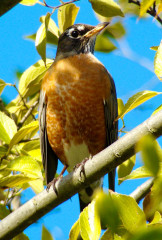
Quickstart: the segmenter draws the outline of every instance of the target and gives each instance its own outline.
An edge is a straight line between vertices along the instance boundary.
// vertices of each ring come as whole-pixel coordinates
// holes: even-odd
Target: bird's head
[[[93,53],[94,51],[95,42],[97,34],[98,34],[105,28],[106,28],[109,23],[108,22],[104,22],[97,25],[98,26],[94,26],[83,24],[77,24],[73,25],[68,28],[61,34],[59,38],[57,51],[56,56],[56,60],[58,60],[66,57],[71,56],[82,53],[89,53],[89,52]]]

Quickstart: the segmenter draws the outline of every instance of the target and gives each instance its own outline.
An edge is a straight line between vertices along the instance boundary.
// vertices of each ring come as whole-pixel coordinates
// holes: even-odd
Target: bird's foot
[[[52,181],[47,184],[47,186],[46,190],[49,191],[50,187],[53,186],[53,190],[57,196],[58,194],[58,192],[56,188],[56,183],[57,181],[62,179],[63,175],[66,170],[68,166],[66,164],[58,177],[53,179]]]
[[[52,181],[48,183],[47,188],[46,189],[48,193],[51,186],[53,187],[53,190],[57,196],[58,194],[58,192],[56,188],[56,182],[63,177],[60,175],[58,177],[53,179]]]
[[[82,162],[77,164],[74,166],[74,170],[75,170],[79,167],[81,166],[80,176],[80,178],[83,173],[84,177],[86,177],[85,173],[85,169],[84,166],[87,161],[92,158],[92,155],[90,155],[89,158],[85,158]]]

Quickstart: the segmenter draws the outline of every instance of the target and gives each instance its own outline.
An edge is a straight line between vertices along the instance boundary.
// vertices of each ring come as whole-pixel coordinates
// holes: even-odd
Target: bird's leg
[[[87,157],[81,162],[77,164],[74,166],[74,170],[75,170],[79,167],[81,166],[80,176],[81,178],[81,174],[85,175],[83,176],[86,177],[85,173],[85,169],[84,166],[86,162],[90,159],[92,159],[92,155],[90,154],[89,158]]]
[[[55,185],[58,180],[62,178],[64,173],[68,167],[68,165],[64,165],[64,166],[61,172],[58,177],[53,179],[52,181],[48,183],[47,188],[47,190],[48,192],[52,184],[53,188],[53,189],[57,196],[58,194],[58,193]]]

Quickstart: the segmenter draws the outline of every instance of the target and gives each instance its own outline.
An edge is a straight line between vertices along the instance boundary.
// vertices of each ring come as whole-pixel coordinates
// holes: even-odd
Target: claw
[[[53,179],[52,181],[47,184],[47,188],[46,189],[48,193],[51,186],[53,186],[53,190],[58,197],[58,192],[56,188],[56,182],[63,177],[63,173],[64,173],[68,166],[66,164],[58,177]]]

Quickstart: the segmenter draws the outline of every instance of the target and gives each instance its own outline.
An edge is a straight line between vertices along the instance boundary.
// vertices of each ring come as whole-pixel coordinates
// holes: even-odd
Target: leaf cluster
[[[53,45],[57,45],[59,36],[64,30],[75,22],[79,9],[73,1],[66,3],[61,2],[57,16],[58,20],[58,26],[52,18],[54,12],[59,7],[49,7],[45,1],[41,2],[37,0],[23,0],[21,4],[31,6],[37,3],[50,8],[52,12],[40,17],[41,24],[36,33],[25,38],[35,40],[35,47],[41,58],[38,62],[29,67],[21,76],[17,85],[7,83],[0,78],[0,95],[6,86],[13,87],[17,90],[17,97],[6,105],[2,103],[0,107],[0,155],[1,159],[0,170],[0,220],[8,215],[20,201],[21,192],[30,186],[36,194],[40,192],[44,189],[44,173],[41,160],[40,148],[38,130],[39,128],[37,119],[38,111],[39,90],[42,79],[44,75],[53,62],[53,60],[46,57],[46,48],[48,44]],[[151,192],[145,197],[142,211],[133,198],[121,194],[109,192],[109,196],[103,192],[97,193],[93,201],[80,215],[79,219],[73,226],[70,232],[69,238],[74,240],[77,239],[79,234],[85,239],[118,239],[129,239],[134,240],[141,239],[151,239],[152,234],[157,237],[153,239],[160,239],[161,230],[158,225],[162,223],[161,215],[162,211],[161,207],[162,185],[162,151],[157,142],[151,136],[139,140],[138,148],[140,149],[143,162],[143,166],[133,171],[136,160],[136,156],[132,157],[118,167],[118,172],[119,184],[126,180],[149,177],[154,177],[155,179]],[[94,50],[107,53],[116,49],[118,40],[126,34],[125,28],[121,18],[130,13],[142,17],[146,17],[146,14],[153,10],[155,19],[162,11],[162,5],[161,1],[129,1],[133,4],[132,8],[127,0],[119,0],[119,3],[112,0],[89,0],[90,3],[99,21],[112,21],[111,26],[98,36]],[[130,97],[124,105],[123,99],[118,99],[118,110],[119,114],[118,118],[123,122],[123,127],[119,130],[123,135],[125,126],[124,119],[126,114],[152,98],[162,93],[158,92],[145,90],[137,93]],[[156,51],[154,62],[155,75],[162,81],[162,42],[160,45],[151,48]],[[42,227],[42,239],[52,239],[52,237],[46,228]],[[23,233],[14,239],[28,239]],[[101,229],[103,226],[107,229],[101,237]],[[115,21],[112,19],[115,15],[119,18]],[[156,112],[160,110],[161,106],[154,111]],[[146,219],[151,222],[146,225]]]

